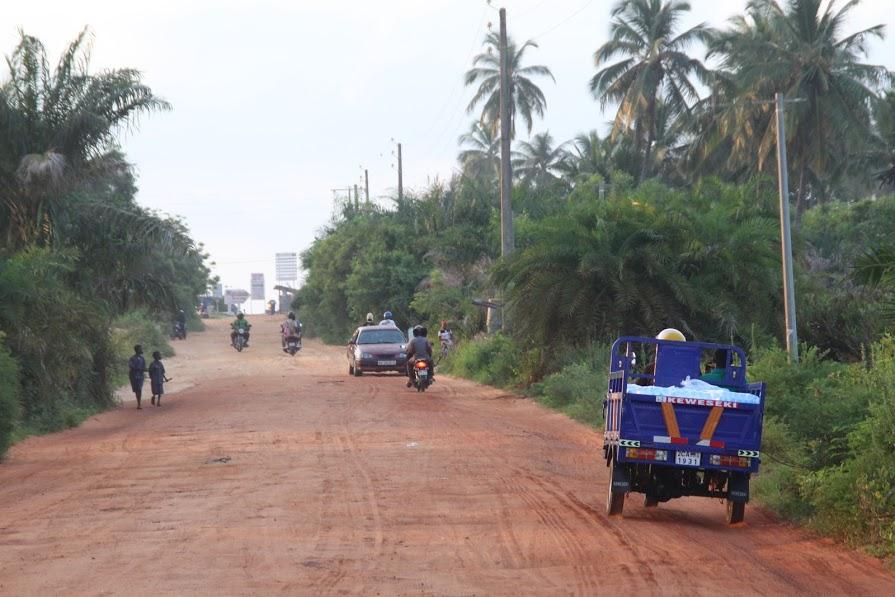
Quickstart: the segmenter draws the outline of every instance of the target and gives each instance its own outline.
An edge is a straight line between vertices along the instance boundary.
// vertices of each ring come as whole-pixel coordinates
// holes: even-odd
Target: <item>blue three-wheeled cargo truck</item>
[[[610,515],[622,515],[626,494],[633,492],[644,494],[644,505],[648,508],[681,496],[705,496],[726,500],[728,524],[743,522],[751,475],[759,469],[765,393],[764,383],[747,383],[745,354],[740,348],[730,345],[636,337],[620,337],[612,345],[608,390],[604,405],[605,428],[603,445],[606,462],[611,471],[607,510]],[[707,374],[703,368],[707,365],[713,368]]]

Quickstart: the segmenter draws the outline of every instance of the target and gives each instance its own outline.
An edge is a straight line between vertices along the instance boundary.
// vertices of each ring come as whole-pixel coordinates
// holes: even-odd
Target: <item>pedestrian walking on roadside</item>
[[[151,385],[152,396],[151,403],[158,407],[160,406],[161,398],[164,392],[164,383],[171,380],[165,376],[165,369],[161,359],[161,355],[159,351],[153,351],[153,362],[149,365],[148,369]]]
[[[134,345],[134,355],[131,356],[128,362],[129,370],[129,379],[131,383],[132,390],[136,396],[137,404],[137,409],[141,409],[142,388],[144,382],[145,374],[147,370],[145,360],[143,356],[143,350],[141,345]]]

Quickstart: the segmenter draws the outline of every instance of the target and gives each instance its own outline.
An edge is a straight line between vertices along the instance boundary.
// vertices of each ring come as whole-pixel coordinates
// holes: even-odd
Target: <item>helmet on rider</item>
[[[240,320],[244,318],[244,314],[241,312],[240,311],[237,315],[237,319],[241,319]]]
[[[385,311],[383,315],[383,319],[392,319],[393,316],[391,311]]]
[[[420,334],[418,334],[422,337],[427,337],[428,332],[426,327],[424,326],[420,326]]]
[[[295,313],[290,311],[288,314],[287,318],[291,320],[295,320],[296,318]]]
[[[414,337],[418,337],[422,335],[422,332],[424,328],[420,325],[416,325],[415,327],[414,325],[412,332]]]
[[[685,336],[679,330],[672,328],[666,328],[657,334],[656,339],[662,340],[677,341],[685,342],[686,340]]]

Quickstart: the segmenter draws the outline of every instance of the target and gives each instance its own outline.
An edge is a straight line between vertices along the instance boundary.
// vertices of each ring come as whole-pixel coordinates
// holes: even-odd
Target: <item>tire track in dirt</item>
[[[878,561],[821,542],[754,509],[742,529],[726,529],[721,508],[710,500],[682,499],[649,511],[630,500],[624,519],[607,519],[601,507],[609,479],[599,457],[599,434],[515,395],[442,376],[426,394],[407,391],[400,376],[346,376],[343,351],[309,341],[296,358],[284,357],[278,347],[275,319],[255,317],[252,349],[239,354],[226,347],[226,322],[211,322],[209,331],[177,345],[182,357],[169,363],[186,390],[171,393],[162,409],[133,410],[134,404],[92,418],[84,427],[18,444],[0,470],[0,594],[210,594],[580,594],[895,594],[895,579]]]

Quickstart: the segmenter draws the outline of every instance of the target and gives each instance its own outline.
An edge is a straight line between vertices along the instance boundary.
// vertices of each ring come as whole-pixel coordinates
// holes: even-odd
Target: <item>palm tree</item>
[[[511,120],[511,138],[515,138],[515,122],[517,113],[521,116],[530,134],[532,129],[534,113],[542,117],[547,104],[542,91],[530,78],[534,76],[545,76],[556,82],[548,67],[540,65],[523,66],[523,59],[527,48],[538,48],[537,44],[531,40],[527,41],[518,49],[512,39],[507,40],[507,61],[511,90],[510,112]],[[465,75],[465,84],[469,86],[478,83],[478,87],[466,110],[471,113],[479,104],[483,103],[480,121],[496,133],[499,125],[500,89],[500,81],[499,36],[493,32],[486,34],[484,45],[486,50],[474,57],[473,66]]]
[[[779,286],[775,273],[773,243],[776,224],[771,210],[755,201],[754,189],[746,187],[723,189],[721,198],[663,191],[659,197],[644,196],[635,201],[625,196],[579,203],[555,217],[539,223],[533,242],[496,266],[493,279],[504,291],[507,308],[514,316],[514,331],[545,344],[586,343],[623,330],[650,335],[669,324],[701,337],[743,337],[750,322],[765,321],[775,302]]]
[[[882,166],[882,170],[877,172],[876,178],[882,186],[895,187],[895,89],[885,92],[884,99],[878,107],[875,119],[877,127],[877,132],[883,144],[875,161]]]
[[[533,136],[530,142],[519,142],[513,160],[514,173],[521,179],[524,184],[531,184],[538,188],[543,188],[555,183],[560,180],[559,174],[563,171],[568,154],[565,148],[565,143],[554,146],[554,141],[548,130]]]
[[[848,158],[873,138],[871,107],[878,99],[879,88],[893,79],[884,67],[864,63],[869,40],[883,37],[883,24],[849,34],[844,31],[848,15],[859,2],[851,0],[838,9],[835,0],[828,3],[821,0],[789,0],[784,7],[776,0],[751,0],[745,16],[734,17],[729,28],[713,37],[709,55],[722,59],[716,105],[728,103],[714,115],[715,143],[730,139],[731,167],[736,168],[745,165],[749,171],[763,170],[775,153],[776,133],[772,106],[760,103],[780,92],[800,102],[787,105],[787,148],[797,187],[797,206],[802,207],[810,189],[815,194],[846,173],[853,161]],[[758,160],[755,167],[750,166],[757,152]]]
[[[600,175],[604,180],[608,180],[612,170],[612,148],[608,139],[602,138],[596,130],[592,130],[587,133],[582,133],[576,136],[572,142],[572,150],[567,153],[567,158],[564,165],[563,172],[567,179],[572,183],[580,182],[588,179],[595,175]]]
[[[0,88],[0,181],[7,219],[5,229],[7,245],[13,246],[48,241],[52,233],[52,213],[62,199],[88,181],[91,173],[105,162],[114,161],[115,133],[122,128],[133,126],[140,115],[152,111],[170,109],[169,104],[156,96],[141,82],[141,73],[132,69],[109,70],[98,74],[88,73],[89,51],[86,29],[80,33],[63,54],[55,71],[49,68],[44,45],[37,39],[22,32],[20,42],[8,60],[9,78]]]
[[[887,246],[881,246],[871,249],[856,262],[854,275],[858,282],[870,286],[878,286],[886,293],[882,303],[882,315],[888,325],[895,325],[895,244]]]
[[[478,121],[473,121],[468,132],[464,133],[458,138],[458,142],[462,149],[458,155],[458,159],[464,173],[475,178],[496,179],[499,175],[500,151],[500,138],[495,133],[494,129],[483,125]]]
[[[613,20],[610,27],[610,40],[594,53],[595,68],[599,69],[590,81],[590,90],[599,101],[602,109],[609,103],[618,104],[612,131],[613,140],[622,134],[632,135],[637,155],[642,155],[640,181],[649,176],[658,115],[658,104],[664,100],[675,116],[689,113],[691,103],[698,98],[698,92],[690,78],[694,76],[703,81],[708,80],[709,72],[700,60],[690,57],[685,51],[690,44],[708,39],[709,29],[702,23],[680,33],[676,32],[681,19],[690,9],[689,3],[675,0],[622,0],[612,9]],[[610,64],[619,55],[621,60]]]

